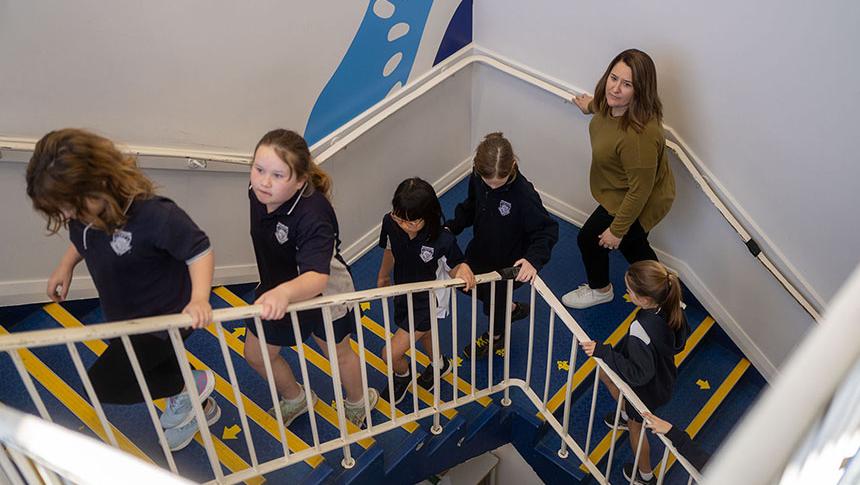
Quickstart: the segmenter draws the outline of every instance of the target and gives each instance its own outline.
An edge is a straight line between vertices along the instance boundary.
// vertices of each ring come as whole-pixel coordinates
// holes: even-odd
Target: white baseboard
[[[772,363],[715,296],[709,291],[707,287],[687,263],[657,248],[654,248],[660,259],[666,266],[678,273],[682,281],[696,296],[708,312],[718,323],[764,378],[770,381],[778,375],[778,368]],[[542,191],[538,191],[548,211],[560,218],[580,228],[590,215]]]
[[[379,234],[381,227],[381,223],[374,226],[356,241],[345,248],[341,252],[344,258],[350,265],[368,252],[377,245],[379,238]],[[468,158],[459,163],[432,184],[438,195],[440,196],[446,192],[469,174],[472,166],[472,158],[471,154]]]

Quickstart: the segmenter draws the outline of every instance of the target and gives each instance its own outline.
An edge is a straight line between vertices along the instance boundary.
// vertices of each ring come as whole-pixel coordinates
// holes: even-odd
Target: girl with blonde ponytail
[[[289,365],[280,354],[281,347],[298,344],[288,313],[289,304],[325,294],[334,294],[354,291],[354,285],[347,265],[339,251],[339,230],[336,215],[330,202],[331,184],[329,176],[312,160],[306,141],[294,131],[278,129],[265,134],[256,146],[251,170],[249,191],[251,235],[260,276],[255,303],[262,306],[261,316],[275,383],[282,398],[279,403],[285,426],[308,410],[308,403],[313,405],[317,398],[307,383],[303,386],[298,383]],[[346,306],[332,308],[332,324],[341,379],[346,392],[345,412],[348,419],[360,427],[366,416],[364,403],[367,398],[371,409],[377,404],[378,392],[371,388],[367,394],[363,391],[358,356],[351,348],[349,336],[353,324]],[[301,342],[313,335],[323,353],[329,358],[322,310],[298,311]],[[264,360],[258,338],[256,325],[249,324],[245,347],[245,359],[262,376],[266,375]]]
[[[627,383],[652,413],[670,400],[677,375],[674,357],[684,349],[690,330],[682,310],[680,282],[676,274],[657,261],[646,260],[632,263],[624,276],[629,297],[639,308],[636,318],[630,327],[628,335],[623,338],[616,349],[606,344],[598,344],[593,341],[580,342],[587,355],[600,358]],[[625,401],[618,429],[628,429],[632,449],[636,450],[643,420],[636,410]],[[638,482],[649,483],[653,478],[649,454],[650,448],[647,439],[642,444],[638,470],[636,474]],[[615,399],[619,398],[619,389],[602,373],[601,378]],[[614,427],[614,413],[610,413],[603,419],[607,426]],[[632,463],[623,467],[628,480],[633,473]]]

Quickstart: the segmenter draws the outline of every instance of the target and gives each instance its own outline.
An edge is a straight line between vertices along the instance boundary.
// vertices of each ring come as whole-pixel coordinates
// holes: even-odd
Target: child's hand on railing
[[[516,281],[523,282],[533,282],[537,274],[537,271],[534,267],[529,261],[523,258],[515,262],[513,265],[520,268],[518,275],[517,273]]]
[[[475,287],[476,283],[475,277],[470,267],[466,263],[462,263],[458,265],[451,271],[450,276],[453,278],[459,278],[465,281],[464,291],[468,291]]]
[[[653,433],[665,434],[672,428],[672,424],[650,413],[644,413],[641,415],[646,419],[645,424],[646,428],[650,429]]]
[[[283,319],[286,314],[290,301],[289,293],[280,285],[266,292],[255,301],[255,304],[262,305],[261,318],[265,320],[278,320]]]
[[[595,341],[582,341],[581,340],[580,345],[584,352],[590,357],[593,355],[595,348],[597,344]]]
[[[205,328],[212,320],[212,309],[208,300],[191,300],[183,310],[182,313],[189,315],[192,319],[191,327],[195,329]]]

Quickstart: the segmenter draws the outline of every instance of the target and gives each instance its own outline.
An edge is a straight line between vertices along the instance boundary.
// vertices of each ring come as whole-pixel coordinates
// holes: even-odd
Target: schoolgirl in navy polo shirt
[[[395,284],[429,281],[446,276],[464,279],[467,290],[475,286],[475,278],[452,234],[441,229],[442,219],[442,210],[434,189],[428,182],[416,177],[405,180],[397,187],[392,202],[392,211],[383,217],[379,246],[385,250],[378,276],[378,287],[391,286],[393,272]],[[395,405],[402,400],[412,380],[410,368],[405,357],[410,345],[407,296],[399,295],[394,298],[394,310],[395,322],[398,328],[391,340],[392,365],[394,371],[393,386],[393,398]],[[428,355],[433,355],[430,319],[430,304],[427,291],[413,294],[413,319],[416,342],[421,342]],[[417,379],[418,384],[429,390],[433,388],[433,366],[428,365]],[[442,361],[434,364],[439,367],[440,378],[451,371],[451,362],[440,353]],[[389,399],[391,393],[387,388],[381,395]]]
[[[459,235],[466,227],[473,226],[473,237],[466,248],[466,258],[475,273],[485,273],[512,266],[520,266],[514,288],[521,286],[523,282],[532,281],[540,269],[549,261],[552,249],[558,239],[558,225],[546,211],[536,190],[520,171],[511,144],[502,134],[497,132],[487,135],[479,145],[474,158],[474,169],[469,181],[467,198],[455,207],[455,217],[444,224],[454,235]],[[505,330],[504,325],[507,285],[497,283],[494,316],[494,349],[501,350]],[[484,314],[490,316],[490,284],[477,287],[477,298],[482,301]],[[529,315],[529,304],[513,302],[511,321],[517,321]],[[482,358],[487,356],[489,349],[489,335],[486,331],[476,342],[476,357]],[[470,358],[471,343],[464,348],[465,357]]]
[[[629,330],[616,349],[606,344],[598,344],[592,340],[579,343],[587,355],[600,358],[626,382],[651,412],[671,400],[677,375],[675,356],[684,349],[690,330],[682,310],[680,281],[676,275],[659,262],[651,260],[632,263],[624,276],[628,294],[632,302],[640,308]],[[632,450],[636,450],[643,420],[639,413],[624,401],[619,428],[628,430]],[[647,438],[642,443],[636,480],[641,483],[657,483],[651,469],[649,444]],[[615,399],[619,399],[619,389],[602,372],[600,378]],[[633,475],[633,463],[627,463],[623,468],[628,481]],[[604,416],[604,423],[611,428],[614,424],[614,412]]]
[[[202,328],[212,320],[209,299],[214,264],[209,239],[172,200],[155,195],[152,184],[138,168],[133,158],[122,154],[109,139],[81,130],[65,129],[48,133],[37,143],[27,169],[27,193],[36,209],[48,218],[47,227],[52,235],[67,226],[72,243],[48,281],[47,292],[51,301],[60,302],[66,299],[75,266],[84,260],[98,292],[104,316],[109,322],[183,312],[191,316],[193,328]],[[168,397],[161,420],[171,450],[185,448],[198,429],[173,347],[166,333],[134,335],[130,338],[153,399]],[[115,338],[87,372],[101,402],[123,404],[142,402],[143,398],[121,339]],[[220,416],[220,408],[211,396],[215,381],[213,372],[193,370],[193,374],[208,423],[213,424]]]
[[[309,299],[324,294],[335,294],[355,291],[347,265],[339,253],[339,232],[337,218],[328,198],[331,186],[329,176],[313,162],[306,140],[293,131],[278,129],[266,134],[256,145],[250,178],[250,231],[260,276],[256,303],[264,307],[261,314],[275,385],[282,397],[279,404],[284,422],[287,426],[297,417],[307,412],[306,392],[311,392],[311,401],[315,403],[318,398],[311,389],[298,383],[289,365],[280,354],[281,347],[297,345],[288,311],[290,303]],[[362,389],[359,358],[351,348],[349,335],[355,322],[346,305],[332,308],[333,325],[340,376],[347,395],[344,411],[348,419],[358,426],[362,426],[366,414],[363,400],[368,399],[371,410],[379,398],[376,389],[369,389],[367,396]],[[328,350],[322,311],[318,309],[298,312],[302,341],[312,334],[326,357]],[[267,376],[255,325],[250,323],[245,345],[245,359],[262,376]]]

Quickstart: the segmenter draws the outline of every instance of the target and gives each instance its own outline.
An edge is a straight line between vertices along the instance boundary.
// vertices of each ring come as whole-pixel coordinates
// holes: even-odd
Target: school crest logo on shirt
[[[120,256],[131,250],[132,233],[127,231],[118,230],[113,235],[110,245],[116,255]]]
[[[288,239],[289,227],[279,222],[278,222],[276,226],[275,232],[275,236],[279,244],[284,244]]]
[[[498,209],[500,213],[502,216],[506,216],[510,214],[511,207],[511,203],[500,199],[500,203]]]
[[[434,247],[423,246],[421,247],[420,256],[421,260],[426,263],[432,260],[434,255]]]

